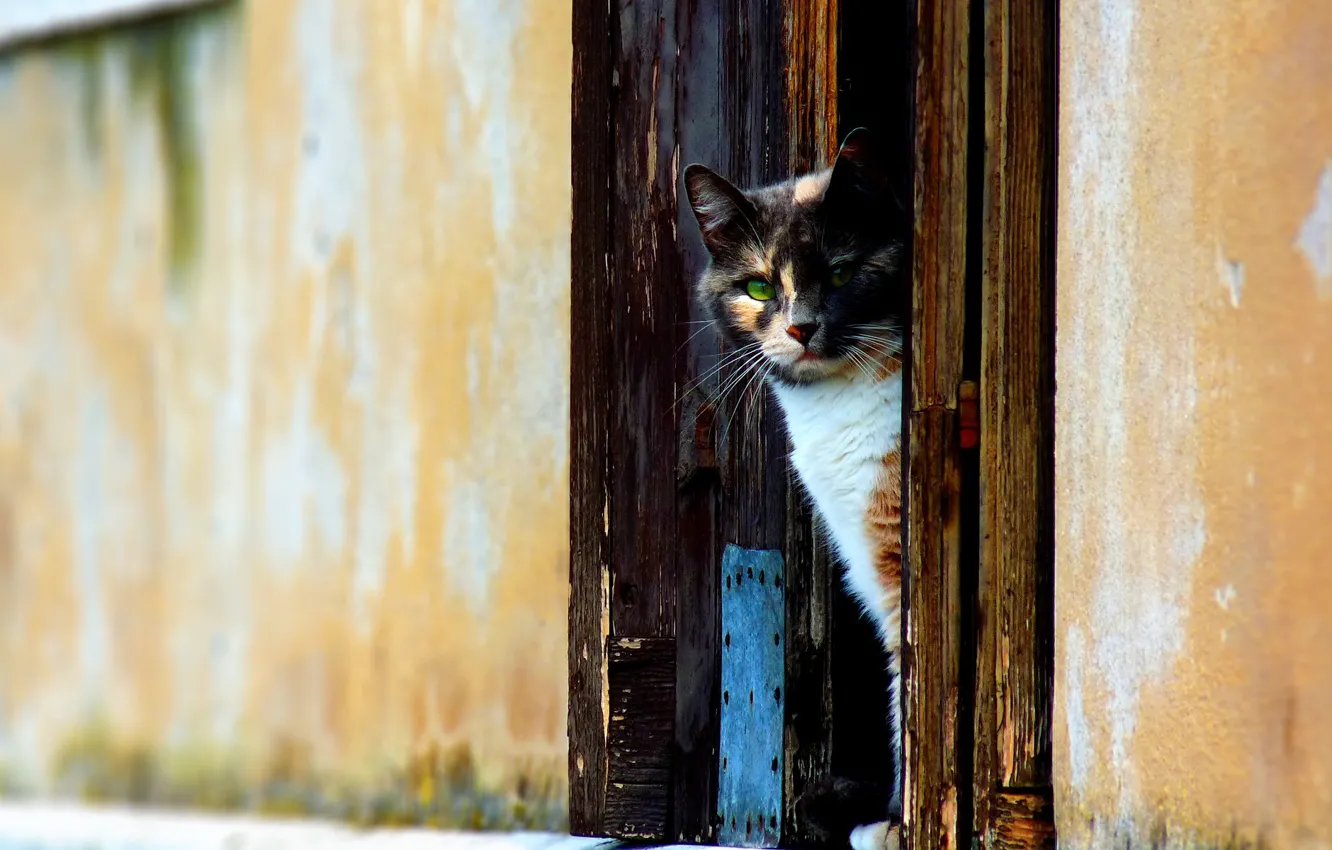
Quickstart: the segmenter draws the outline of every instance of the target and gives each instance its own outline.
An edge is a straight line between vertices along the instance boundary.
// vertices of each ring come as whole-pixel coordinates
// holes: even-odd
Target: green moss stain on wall
[[[99,157],[103,149],[103,119],[104,103],[103,72],[106,40],[104,36],[94,34],[70,37],[60,44],[57,53],[61,60],[75,66],[80,80],[79,96],[85,152],[91,157]]]
[[[91,157],[100,157],[103,150],[104,75],[107,46],[117,39],[114,30],[94,30],[71,33],[27,43],[0,53],[0,75],[9,77],[26,62],[42,57],[48,60],[77,79],[79,108],[85,153]]]
[[[78,96],[85,151],[94,161],[103,157],[107,99],[107,74],[120,64],[127,73],[134,107],[148,110],[155,120],[161,152],[168,231],[167,240],[168,285],[178,292],[184,289],[197,271],[204,230],[204,189],[199,112],[208,106],[208,75],[217,69],[205,67],[208,44],[236,47],[243,36],[240,3],[227,2],[152,17],[138,22],[63,35],[22,47],[17,56],[46,56],[78,80]]]
[[[203,39],[219,33],[224,40],[240,38],[238,5],[232,3],[160,17],[130,29],[127,34],[131,85],[136,96],[156,114],[166,176],[166,205],[169,212],[168,283],[177,288],[184,286],[197,266],[203,231],[203,187],[199,127],[195,112],[208,94],[201,76],[199,48]]]
[[[53,768],[59,793],[91,803],[123,802],[213,811],[248,810],[271,816],[312,816],[336,819],[367,827],[420,826],[477,830],[567,830],[563,785],[549,778],[521,773],[505,788],[483,780],[467,743],[446,747],[432,745],[397,766],[382,770],[371,781],[355,780],[316,767],[309,747],[292,740],[281,741],[258,769],[247,769],[235,753],[216,748],[177,748],[165,752],[148,743],[119,738],[107,722],[96,720],[71,735],[57,751]],[[6,792],[22,794],[20,787]]]
[[[135,96],[155,113],[162,148],[169,227],[168,252],[169,284],[180,287],[195,264],[201,233],[202,186],[197,131],[191,112],[191,88],[189,76],[190,40],[191,29],[197,25],[188,14],[159,20],[139,28],[131,35],[130,56],[130,78]]]

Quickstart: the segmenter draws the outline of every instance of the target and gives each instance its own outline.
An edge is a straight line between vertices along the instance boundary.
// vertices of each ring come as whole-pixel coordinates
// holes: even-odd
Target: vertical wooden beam
[[[672,772],[673,794],[671,836],[676,843],[711,843],[716,835],[717,757],[720,718],[719,695],[720,663],[719,655],[720,613],[719,577],[722,557],[718,536],[718,507],[721,488],[712,433],[715,422],[715,407],[694,396],[682,405],[678,514],[680,536],[675,565],[677,573],[676,699]],[[697,366],[689,374],[698,374],[699,358],[689,360]]]
[[[679,362],[674,356],[680,323],[687,314],[690,292],[681,283],[681,259],[675,243],[675,188],[671,165],[675,150],[674,80],[677,60],[673,0],[646,0],[617,6],[612,28],[613,93],[610,114],[614,148],[609,177],[614,209],[611,219],[612,261],[609,272],[609,312],[600,318],[612,328],[609,397],[612,406],[608,422],[611,570],[611,633],[618,637],[671,637],[675,631],[676,460],[675,386]]]
[[[677,417],[674,391],[682,368],[677,353],[682,320],[688,313],[690,293],[681,283],[681,258],[676,243],[676,197],[673,161],[676,149],[676,5],[674,0],[645,0],[631,4],[613,4],[609,23],[611,64],[610,121],[612,135],[610,245],[606,322],[611,336],[603,400],[608,405],[606,449],[610,564],[610,636],[613,647],[654,646],[651,665],[637,653],[608,654],[607,686],[612,697],[620,693],[632,695],[621,715],[611,714],[604,832],[627,839],[664,840],[669,836],[673,795],[672,766],[675,716],[678,516],[677,509]],[[648,703],[647,690],[671,697],[666,704]],[[632,751],[617,752],[620,743]]]
[[[609,631],[609,572],[607,467],[607,409],[603,397],[609,382],[608,280],[610,263],[610,173],[612,146],[608,97],[611,81],[609,5],[603,0],[573,0],[572,167],[572,212],[577,223],[571,238],[571,318],[570,525],[569,696],[568,719],[571,832],[577,835],[601,835],[607,782],[606,641]]]
[[[785,100],[790,137],[788,156],[789,171],[793,174],[824,167],[833,161],[840,141],[837,137],[838,25],[839,0],[785,0],[783,33],[786,46],[786,75]]]
[[[832,616],[835,568],[825,548],[816,546],[814,523],[798,485],[793,482],[787,494],[791,519],[785,548],[788,554],[785,653],[787,692],[785,704],[782,846],[806,846],[817,842],[818,833],[807,817],[806,795],[826,782],[831,775],[833,752],[833,719]]]
[[[905,469],[907,574],[904,665],[905,743],[904,844],[917,848],[954,848],[958,837],[958,730],[961,597],[960,516],[961,479],[957,423],[958,392],[963,376],[967,254],[968,69],[970,3],[966,0],[918,0],[916,27],[914,230],[914,276],[911,294],[910,401],[907,411],[908,462]]]
[[[676,442],[675,387],[683,366],[674,358],[690,293],[681,283],[681,259],[676,244],[675,3],[659,0],[613,8],[603,0],[577,0],[574,7],[573,178],[572,296],[571,445],[570,771],[572,828],[577,833],[660,840],[667,838],[672,810],[676,668],[677,522],[677,471]]]
[[[783,542],[788,561],[785,651],[787,687],[784,733],[782,843],[787,846],[812,844],[817,837],[801,802],[811,790],[829,781],[833,756],[833,721],[832,612],[837,571],[825,547],[819,545],[811,508],[798,483],[790,479],[786,492],[787,533]],[[784,0],[782,22],[785,70],[782,104],[787,130],[786,175],[825,167],[834,158],[838,144],[838,0]]]
[[[714,382],[698,380],[715,367],[718,342],[712,329],[702,323],[705,317],[692,302],[678,344],[681,373],[677,385],[679,449],[677,519],[680,538],[676,556],[677,606],[677,696],[673,776],[672,838],[675,842],[703,844],[716,841],[720,712],[720,575],[723,544],[721,526],[724,489],[719,463],[722,448],[717,439],[722,414],[716,403]],[[728,44],[717,10],[693,0],[677,0],[674,27],[680,56],[672,86],[677,114],[675,149],[670,167],[678,172],[691,162],[718,163],[729,140],[718,119],[724,86],[719,74]],[[675,284],[687,293],[706,260],[706,252],[696,234],[696,224],[681,184],[676,182],[676,248],[682,257],[681,278]]]
[[[1053,324],[1057,111],[1057,0],[985,0],[985,137],[982,286],[981,411],[981,554],[974,784],[977,834],[986,847],[1053,847],[1050,728],[1053,686]]]

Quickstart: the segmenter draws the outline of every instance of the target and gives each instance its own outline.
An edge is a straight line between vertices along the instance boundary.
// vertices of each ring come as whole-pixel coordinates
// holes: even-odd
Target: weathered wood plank
[[[610,257],[604,315],[610,337],[603,402],[606,406],[607,506],[605,521],[610,551],[608,768],[605,813],[600,833],[623,838],[663,840],[670,836],[674,777],[677,665],[678,520],[677,485],[679,434],[675,388],[685,369],[675,356],[689,304],[688,289],[680,285],[681,259],[676,243],[676,73],[675,2],[652,0],[616,6],[608,24],[612,75],[603,95],[611,104]],[[691,658],[700,650],[692,642],[686,651]]]
[[[672,725],[675,709],[675,642],[669,638],[611,638],[607,646],[608,696],[609,715],[607,737],[609,780],[607,791],[607,811],[618,816],[608,819],[607,832],[621,838],[661,839],[666,833],[670,799],[670,778],[672,767]],[[635,811],[635,805],[645,806],[642,811]]]
[[[721,518],[722,478],[718,468],[716,379],[699,381],[715,367],[719,346],[717,335],[691,298],[687,324],[680,326],[680,376],[677,382],[679,424],[677,520],[681,541],[676,555],[677,609],[677,701],[675,725],[676,755],[673,777],[672,835],[677,842],[711,843],[716,841],[717,757],[720,716],[720,600],[718,592],[722,546]],[[674,34],[680,51],[673,87],[677,116],[673,178],[690,161],[717,162],[726,143],[718,118],[721,84],[719,71],[727,40],[715,11],[702,9],[695,0],[677,0]],[[674,283],[687,293],[708,259],[682,188],[677,183],[676,230],[682,263],[681,279]]]
[[[786,846],[809,845],[821,837],[817,826],[804,818],[807,807],[800,805],[810,790],[830,782],[833,756],[833,622],[831,614],[837,579],[835,563],[816,537],[812,508],[789,470],[785,496],[786,605],[785,668],[786,679],[782,782],[781,843]],[[838,17],[841,4],[835,0],[785,0],[782,33],[785,50],[785,84],[781,94],[787,132],[785,174],[793,174],[824,167],[831,161],[838,147]]]
[[[625,783],[613,781],[609,784],[605,814],[607,830],[602,834],[627,841],[660,842],[670,816],[670,797],[662,794],[660,786],[656,784]]]
[[[960,606],[960,570],[959,509],[961,483],[954,409],[935,407],[911,413],[909,514],[913,520],[907,532],[907,553],[912,572],[909,580],[904,660],[905,747],[904,836],[910,848],[957,848],[958,813],[957,726],[959,702]]]
[[[966,255],[967,251],[968,70],[969,0],[918,0],[917,9],[916,47],[918,54],[915,95],[915,221],[911,381],[912,411],[942,406],[954,411],[963,371]]]
[[[677,557],[677,628],[675,742],[673,772],[672,834],[677,842],[701,843],[715,841],[717,782],[716,762],[719,732],[720,626],[719,583],[721,552],[718,542],[717,510],[720,482],[714,466],[696,466],[681,486],[679,505],[680,542]],[[707,444],[695,450],[708,455]]]
[[[986,846],[999,850],[1053,850],[1057,845],[1053,798],[1045,789],[1032,792],[1025,792],[1009,790],[994,792],[990,803],[993,821],[992,833],[985,839]]]
[[[648,0],[617,6],[611,25],[613,98],[610,115],[613,137],[611,187],[615,213],[611,217],[612,259],[609,286],[609,312],[600,318],[611,326],[608,440],[612,587],[611,633],[618,636],[662,637],[675,634],[676,457],[675,391],[679,329],[688,313],[689,292],[681,283],[680,255],[675,243],[676,190],[671,165],[675,152],[675,109],[673,85],[678,57],[674,37],[675,6],[673,0]]]
[[[960,511],[961,479],[957,438],[957,393],[963,377],[967,248],[967,197],[969,3],[964,0],[918,0],[916,30],[914,244],[907,467],[905,472],[907,573],[904,664],[905,748],[904,842],[908,848],[956,848],[958,837],[958,726],[961,599],[960,564]]]
[[[787,114],[783,90],[785,78],[781,6],[756,0],[744,0],[738,3],[717,4],[724,47],[721,56],[720,100],[717,109],[723,135],[719,170],[739,185],[758,185],[786,177],[788,164]],[[719,445],[725,490],[722,507],[723,541],[754,549],[774,549],[783,546],[787,528],[788,446],[780,416],[770,398],[755,386],[750,392],[732,391],[719,404]]]
[[[974,787],[976,831],[986,846],[1045,846],[1045,831],[1004,826],[1003,800],[1017,799],[1030,806],[1034,795],[1051,795],[1051,723],[1053,686],[1053,387],[1056,104],[1057,100],[1056,1],[987,0],[985,10],[985,155],[982,248],[981,445],[980,462],[981,539]],[[1004,789],[1028,788],[1015,797]]]
[[[840,4],[837,0],[785,0],[783,32],[786,45],[786,78],[784,95],[789,130],[788,169],[793,174],[824,167],[833,160],[838,148],[838,16]]]
[[[833,690],[832,643],[835,567],[825,547],[816,547],[814,525],[799,485],[793,481],[788,492],[791,520],[785,550],[788,556],[786,614],[787,635],[785,649],[787,688],[785,723],[782,846],[806,846],[821,837],[818,825],[807,822],[808,793],[831,778],[833,751]]]
[[[675,707],[675,641],[669,638],[611,638],[607,645],[608,709],[607,745],[608,777],[605,801],[605,818],[600,834],[631,840],[663,840],[669,827],[673,734],[672,730]]]
[[[611,84],[608,5],[597,0],[576,0],[573,7],[572,164],[572,211],[579,226],[571,231],[571,298],[579,308],[571,311],[570,466],[570,519],[569,700],[568,717],[571,832],[578,835],[599,835],[604,821],[606,784],[605,645],[608,628],[609,549],[607,535],[607,408],[603,397],[609,384],[608,271],[610,264],[610,194],[608,180],[612,150],[607,92]]]

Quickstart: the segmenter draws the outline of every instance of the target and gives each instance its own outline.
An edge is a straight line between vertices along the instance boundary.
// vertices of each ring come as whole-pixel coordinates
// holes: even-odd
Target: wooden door
[[[1030,712],[1021,744],[1048,748],[1048,652],[1023,653],[1016,677],[996,674],[1001,641],[1043,636],[1045,596],[1048,427],[1004,428],[1004,393],[1044,412],[1051,388],[1039,380],[1048,351],[1047,326],[1003,320],[1050,295],[1043,229],[1022,217],[1046,203],[1047,123],[1020,120],[1036,105],[1048,110],[1045,41],[1053,19],[1022,17],[993,1],[749,0],[720,4],[691,0],[606,3],[574,0],[573,341],[571,410],[570,813],[574,833],[701,843],[814,845],[838,838],[814,804],[836,779],[869,783],[889,776],[884,669],[872,632],[841,589],[790,471],[779,415],[759,392],[716,395],[729,374],[714,368],[723,345],[694,312],[689,289],[705,258],[679,179],[686,163],[701,161],[746,186],[828,163],[842,132],[866,124],[885,142],[916,213],[908,427],[907,806],[906,838],[918,847],[955,846],[974,832],[987,837],[1011,790],[994,754],[1012,722],[995,723],[996,681],[1033,683],[1015,703],[1004,689],[1004,709]],[[981,453],[966,454],[959,418],[969,410],[963,385],[980,390]],[[1033,511],[1015,546],[980,544],[999,519]],[[1008,146],[987,149],[987,135],[1001,126]],[[743,722],[754,733],[731,738],[727,723]],[[1000,463],[1014,449],[1024,453],[1021,467]],[[844,814],[853,821],[875,815],[871,806]],[[771,632],[772,644],[739,638]]]

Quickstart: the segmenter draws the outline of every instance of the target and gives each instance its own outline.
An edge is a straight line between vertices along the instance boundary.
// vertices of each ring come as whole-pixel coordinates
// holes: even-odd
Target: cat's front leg
[[[897,850],[900,846],[900,825],[886,820],[881,822],[859,826],[853,829],[850,835],[850,845],[853,850]]]
[[[884,645],[889,657],[889,724],[893,748],[892,789],[889,806],[889,819],[855,827],[850,835],[851,850],[897,850],[900,846],[900,827],[902,816],[902,801],[901,794],[903,774],[902,722],[900,697],[901,671],[897,613],[900,600],[900,586],[894,589],[888,609],[894,613],[885,619],[889,625],[883,631]]]

